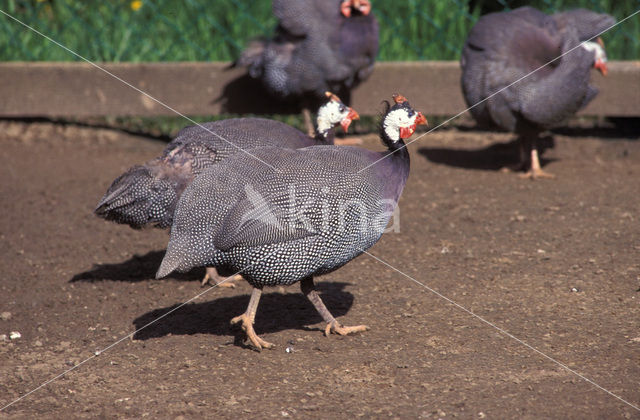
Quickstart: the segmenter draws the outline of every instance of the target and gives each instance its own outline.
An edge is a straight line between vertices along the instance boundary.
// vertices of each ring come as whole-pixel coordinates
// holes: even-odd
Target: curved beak
[[[419,111],[415,121],[415,125],[427,125],[428,127],[428,122],[425,116],[420,112]]]
[[[606,65],[606,61],[602,59],[598,59],[594,64],[595,68],[600,71],[603,76],[606,76],[608,72],[608,69]],[[596,43],[599,44],[602,49],[606,48],[605,47],[604,43],[601,37],[596,38]]]
[[[411,136],[415,131],[417,126],[420,125],[428,125],[428,122],[426,118],[421,112],[418,112],[418,114],[413,125],[409,127],[404,127],[400,128],[400,138],[405,139]]]
[[[601,59],[599,59],[595,61],[594,66],[598,71],[600,71],[603,76],[607,76],[608,70],[607,65],[606,67],[606,62]]]
[[[340,122],[340,124],[342,128],[345,133],[348,132],[348,129],[350,125],[353,120],[357,120],[359,119],[359,115],[354,109],[350,108],[349,109],[348,115]]]

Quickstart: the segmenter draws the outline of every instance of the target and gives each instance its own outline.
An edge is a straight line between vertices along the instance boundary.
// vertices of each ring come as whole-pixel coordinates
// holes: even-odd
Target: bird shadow
[[[228,82],[224,87],[220,96],[212,100],[212,104],[220,103],[222,113],[237,114],[298,114],[302,111],[299,102],[293,101],[286,101],[276,98],[267,91],[259,80],[254,79],[247,74],[244,74]],[[246,99],[251,97],[251,101]]]
[[[636,117],[606,117],[603,121],[587,123],[574,122],[549,129],[550,135],[557,134],[569,137],[595,137],[605,140],[611,139],[615,140],[623,138],[631,140],[637,140],[640,136],[640,118]],[[479,132],[483,133],[498,132],[504,133],[509,132],[489,124],[479,124],[469,123],[454,126],[458,131],[465,132]]]
[[[608,117],[607,124],[592,126],[565,126],[552,129],[552,133],[558,134],[569,137],[596,137],[603,140],[617,140],[621,139],[636,140],[640,137],[640,118]]]
[[[122,125],[118,125],[109,121],[99,117],[82,119],[70,119],[41,116],[37,117],[1,117],[0,121],[12,121],[30,124],[37,123],[48,123],[63,127],[72,126],[85,128],[111,130],[142,138],[168,143],[173,139],[170,135],[160,132],[151,132],[150,130],[131,128]]]
[[[113,263],[97,264],[89,270],[74,275],[69,281],[70,283],[79,282],[96,282],[105,280],[131,282],[132,283],[149,280],[153,280],[164,256],[165,251],[151,251],[144,255],[135,255],[125,261],[117,263]],[[171,274],[170,278],[182,281],[192,281],[198,279],[202,279],[205,273],[204,268],[198,268],[185,273],[179,273],[175,272]]]
[[[134,335],[134,340],[146,340],[171,335],[210,334],[224,336],[236,336],[234,344],[241,345],[245,336],[240,329],[230,325],[231,316],[243,314],[249,302],[249,295],[240,296],[221,297],[212,301],[200,303],[190,303],[179,308],[179,304],[153,310],[142,315],[133,321],[136,330],[145,327]],[[271,333],[289,329],[312,330],[304,326],[322,322],[322,318],[302,293],[284,293],[272,292],[262,294],[255,321],[255,328],[258,333]],[[317,289],[330,312],[336,317],[344,316],[353,304],[354,296],[343,289],[351,283],[339,282],[317,283]],[[163,316],[162,321],[147,325]]]
[[[490,170],[497,171],[518,163],[519,159],[519,155],[518,144],[516,140],[505,143],[498,143],[479,149],[459,149],[422,147],[417,152],[422,155],[428,160],[434,163],[443,164],[448,166],[478,170]],[[538,143],[540,154],[542,154],[546,149],[554,147],[554,139],[550,136],[539,138]],[[540,157],[541,166],[544,166],[555,159]]]

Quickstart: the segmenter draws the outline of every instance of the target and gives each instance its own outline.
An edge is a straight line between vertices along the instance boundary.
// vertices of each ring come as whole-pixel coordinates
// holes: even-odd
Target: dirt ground
[[[117,131],[40,122],[31,124],[0,121],[1,188],[0,241],[0,313],[0,406],[4,406],[87,359],[83,364],[0,412],[0,417],[30,418],[43,415],[53,418],[85,417],[158,418],[353,418],[640,418],[640,412],[540,354],[544,353],[633,405],[640,405],[640,142],[611,129],[571,129],[554,135],[555,147],[545,151],[546,170],[557,175],[556,180],[528,181],[498,170],[514,151],[508,134],[473,131],[466,125],[429,134],[410,146],[413,168],[400,204],[400,232],[386,234],[370,252],[417,281],[415,282],[365,254],[319,281],[322,297],[340,321],[348,325],[367,323],[372,330],[348,337],[323,336],[321,319],[296,287],[266,290],[257,313],[256,332],[278,347],[258,353],[242,342],[243,333],[229,325],[230,318],[245,311],[250,287],[241,282],[236,289],[200,289],[201,270],[160,280],[153,279],[167,243],[167,232],[156,230],[137,231],[96,218],[91,211],[112,180],[127,168],[159,154],[165,143]],[[151,325],[145,325],[205,290],[202,296]],[[488,321],[492,327],[435,293],[429,288]],[[495,326],[513,335],[537,351],[502,333]],[[375,136],[366,136],[366,146],[376,146]],[[118,340],[145,326],[131,339]],[[22,337],[9,339],[10,332],[19,332]]]

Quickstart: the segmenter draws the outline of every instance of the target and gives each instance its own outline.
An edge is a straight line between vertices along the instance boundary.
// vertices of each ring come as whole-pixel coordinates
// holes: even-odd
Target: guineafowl
[[[177,205],[166,254],[157,273],[157,278],[163,277],[175,270],[184,271],[200,266],[213,266],[240,273],[254,287],[246,313],[233,319],[231,323],[240,323],[252,344],[259,349],[273,346],[255,334],[253,323],[263,286],[289,285],[300,281],[302,290],[327,323],[325,333],[335,332],[342,335],[365,330],[366,326],[344,327],[338,323],[325,306],[315,290],[313,277],[334,271],[371,247],[381,236],[396,206],[409,174],[409,155],[403,141],[414,133],[416,125],[426,123],[424,116],[413,110],[404,97],[395,95],[395,104],[387,109],[381,123],[381,139],[388,149],[384,152],[375,152],[356,147],[317,146],[294,150],[269,147],[254,149],[253,154],[272,166],[257,163],[250,155],[238,154],[203,171],[183,193]]]
[[[314,108],[326,90],[335,92],[349,104],[351,90],[371,75],[378,49],[378,24],[372,13],[369,0],[273,0],[273,12],[279,22],[272,39],[252,41],[234,64],[238,66],[246,66],[252,78],[261,80],[267,91],[280,100],[301,103],[308,131],[312,131],[309,109]]]
[[[530,169],[522,176],[532,178],[554,176],[542,170],[539,162],[536,140],[540,132],[560,123],[588,104],[597,95],[597,89],[589,84],[590,70],[593,66],[606,75],[606,57],[601,39],[587,42],[571,52],[580,42],[590,40],[615,23],[615,19],[609,15],[596,13],[581,8],[549,16],[531,7],[523,7],[511,11],[487,14],[479,19],[466,40],[461,58],[463,94],[473,116],[480,124],[497,126],[518,134],[522,167]],[[565,53],[562,57],[525,78],[524,76]],[[490,96],[508,86],[498,94]]]
[[[161,156],[142,165],[135,166],[114,180],[94,211],[99,217],[131,226],[136,229],[148,226],[167,228],[171,226],[176,205],[181,194],[200,172],[236,153],[251,154],[250,149],[267,145],[282,148],[299,148],[323,144],[334,144],[334,127],[339,123],[346,132],[352,120],[359,118],[357,112],[343,104],[336,95],[326,91],[328,101],[319,109],[317,118],[318,128],[315,138],[311,138],[302,132],[286,124],[271,120],[255,118],[243,118],[223,120],[185,128],[168,145]],[[212,279],[219,284],[220,278],[214,269],[207,269],[202,285]],[[234,287],[232,282],[224,282],[223,287]]]

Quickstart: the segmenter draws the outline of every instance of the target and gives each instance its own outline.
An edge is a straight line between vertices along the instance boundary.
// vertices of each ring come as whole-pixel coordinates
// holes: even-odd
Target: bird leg
[[[528,169],[529,165],[526,148],[525,140],[521,138],[517,138],[516,143],[518,148],[517,163],[508,164],[501,168],[500,167],[500,171],[506,173],[525,171]]]
[[[309,300],[311,302],[327,324],[325,331],[325,335],[328,336],[332,332],[342,335],[346,335],[351,333],[365,331],[369,329],[369,327],[365,325],[351,326],[342,326],[332,315],[326,307],[317,292],[312,277],[308,277],[301,280],[301,290]]]
[[[271,348],[275,345],[260,338],[255,332],[253,325],[262,290],[254,287],[252,292],[247,310],[242,315],[235,317],[230,321],[232,325],[239,323],[241,323],[242,328],[253,345],[259,350],[263,348]]]
[[[306,107],[303,107],[302,112],[304,118],[304,122],[307,129],[307,132],[310,137],[315,137],[315,130],[313,122],[312,123],[311,113],[308,107],[304,106]]]
[[[211,280],[213,280],[215,286],[223,287],[228,288],[235,288],[236,286],[232,281],[242,279],[242,276],[238,274],[235,275],[230,278],[224,277],[219,275],[215,267],[206,267],[206,273],[201,282],[201,288],[208,284],[211,284]]]
[[[526,178],[534,180],[540,178],[544,178],[551,179],[556,176],[541,169],[538,152],[537,149],[536,140],[532,139],[530,143],[530,169],[525,173],[520,175],[521,178]]]

